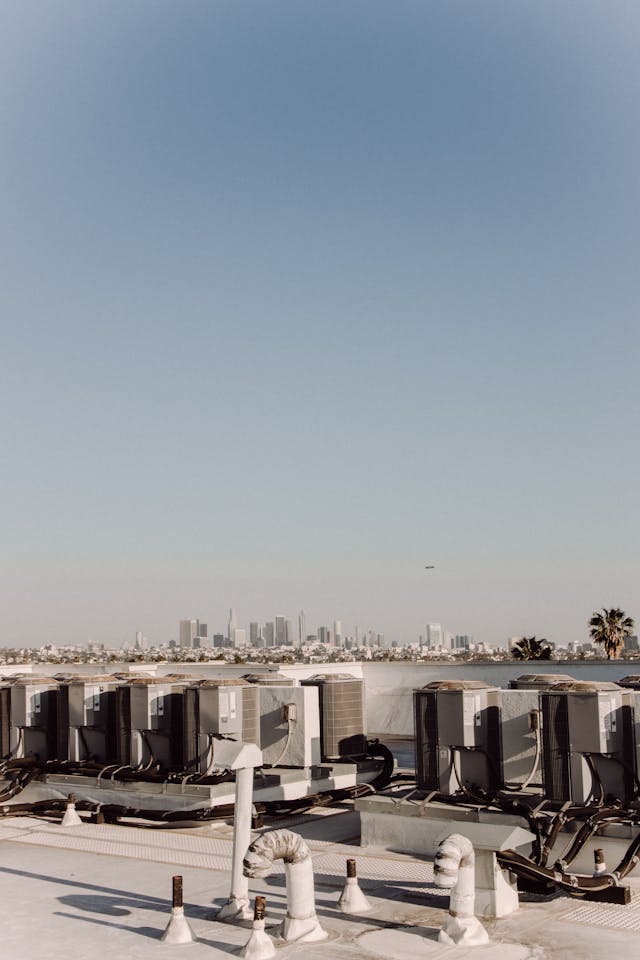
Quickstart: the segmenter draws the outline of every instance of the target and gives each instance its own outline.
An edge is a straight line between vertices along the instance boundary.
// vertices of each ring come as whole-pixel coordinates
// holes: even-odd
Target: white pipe
[[[249,904],[248,879],[243,870],[243,858],[251,839],[251,817],[253,797],[253,769],[249,767],[236,770],[234,824],[231,888],[228,902],[222,906],[217,916],[218,920],[244,920],[251,919],[253,915]]]
[[[481,945],[488,942],[488,934],[474,915],[475,895],[475,855],[473,846],[467,838],[459,834],[452,834],[440,843],[436,855],[434,866],[435,883],[439,887],[451,890],[449,909],[449,916],[439,933],[439,941],[450,944]]]
[[[282,934],[285,941],[311,942],[325,939],[327,935],[320,925],[316,914],[315,903],[313,868],[310,852],[306,843],[300,836],[288,830],[277,830],[265,833],[248,847],[244,860],[244,872],[247,877],[266,877],[272,872],[274,861],[281,859],[285,865],[287,904],[287,910]]]

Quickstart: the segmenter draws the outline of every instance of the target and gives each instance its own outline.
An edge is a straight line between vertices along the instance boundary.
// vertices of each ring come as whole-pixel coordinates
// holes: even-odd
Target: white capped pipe
[[[265,930],[265,919],[266,899],[262,896],[256,896],[252,932],[241,953],[244,960],[268,960],[276,954],[274,942]]]
[[[244,860],[244,872],[247,877],[267,877],[272,872],[274,862],[280,859],[285,863],[287,907],[282,933],[284,940],[303,942],[323,940],[328,936],[320,925],[316,914],[312,860],[307,844],[300,836],[287,829],[266,832],[248,847]]]
[[[253,797],[253,769],[248,767],[236,770],[234,824],[232,863],[231,890],[227,903],[222,906],[217,915],[217,920],[249,920],[254,915],[250,909],[247,877],[243,870],[244,855],[251,840],[251,820]]]
[[[338,907],[343,913],[356,915],[366,913],[371,911],[372,907],[358,884],[356,866],[356,861],[353,859],[347,859],[347,877],[346,882],[338,902]]]
[[[75,795],[71,793],[68,797],[68,800],[65,812],[61,822],[61,827],[65,828],[75,826],[82,825],[83,822],[76,810],[75,801]]]
[[[440,843],[436,855],[434,866],[435,883],[439,887],[451,890],[449,909],[449,916],[439,933],[438,940],[448,944],[473,945],[486,944],[489,936],[474,914],[475,898],[475,855],[473,846],[467,838],[459,834],[452,834]]]
[[[172,945],[194,942],[196,939],[184,915],[183,900],[183,876],[173,876],[172,881],[172,908],[169,922],[161,937],[162,942]]]

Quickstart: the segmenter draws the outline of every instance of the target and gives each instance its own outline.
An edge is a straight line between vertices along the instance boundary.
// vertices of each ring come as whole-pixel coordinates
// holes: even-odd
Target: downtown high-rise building
[[[230,643],[234,646],[234,635],[237,628],[237,620],[235,610],[231,607],[229,613],[228,625],[227,638]]]
[[[262,645],[262,632],[258,622],[251,622],[249,626],[249,642],[251,647],[258,647]]]
[[[306,641],[306,617],[304,611],[305,610],[301,610],[298,617],[298,646],[302,646]]]
[[[191,650],[193,647],[194,638],[199,635],[198,630],[199,625],[197,620],[193,619],[179,620],[179,646],[181,650]]]
[[[275,647],[275,636],[274,623],[271,621],[265,623],[263,630],[263,634],[264,644],[265,647]]]
[[[426,643],[427,647],[434,649],[442,646],[443,640],[443,634],[442,625],[439,623],[428,623],[426,629]]]
[[[282,615],[276,615],[275,620],[275,645],[278,647],[285,645],[286,641],[286,618]]]

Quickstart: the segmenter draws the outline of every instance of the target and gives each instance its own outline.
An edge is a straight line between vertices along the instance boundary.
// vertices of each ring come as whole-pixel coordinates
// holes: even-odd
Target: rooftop
[[[83,960],[103,952],[106,936],[110,956],[131,960],[180,956],[181,950],[192,960],[211,960],[237,954],[249,937],[248,928],[215,921],[215,908],[228,898],[233,826],[222,821],[191,829],[148,828],[88,823],[70,829],[36,818],[17,817],[0,820],[0,893],[3,904],[3,955],[16,960]],[[502,919],[484,921],[491,943],[482,947],[446,947],[437,942],[437,933],[447,913],[448,895],[434,886],[432,861],[359,845],[359,817],[348,803],[270,824],[270,829],[284,826],[306,837],[314,860],[317,913],[330,938],[317,944],[282,944],[277,951],[284,958],[366,960],[426,957],[490,960],[599,960],[618,951],[631,955],[640,953],[640,879],[631,879],[632,901],[627,907],[585,902],[561,895],[549,900],[525,898],[518,911]],[[158,941],[169,919],[172,874],[184,876],[185,913],[199,941],[186,946],[168,946]],[[346,917],[336,908],[348,856],[357,858],[359,882],[375,909],[366,916]],[[282,919],[285,906],[284,870],[279,863],[268,879],[250,881],[251,896],[261,893],[267,896],[267,926]]]

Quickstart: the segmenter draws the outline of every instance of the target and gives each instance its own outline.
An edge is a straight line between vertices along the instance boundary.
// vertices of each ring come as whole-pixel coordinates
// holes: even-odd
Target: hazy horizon
[[[561,643],[586,640],[592,610],[615,604],[640,619],[636,423],[638,419],[640,66],[637,54],[640,8],[634,3],[413,2],[200,2],[8,2],[0,10],[2,251],[3,562],[0,646],[131,640],[138,629],[157,642],[176,637],[178,619],[192,616],[223,632],[230,606],[243,624],[305,609],[310,630],[340,618],[346,632],[373,627],[390,641],[416,640],[428,621],[491,644],[529,633]]]

